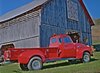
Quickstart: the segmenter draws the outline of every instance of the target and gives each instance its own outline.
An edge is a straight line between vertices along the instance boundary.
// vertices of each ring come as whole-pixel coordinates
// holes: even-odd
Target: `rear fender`
[[[26,51],[21,54],[20,55],[18,58],[18,62],[22,64],[27,64],[32,57],[37,56],[41,58],[43,63],[44,61],[45,63],[45,59],[46,60],[44,55],[43,52],[42,52],[39,50],[29,50],[31,51]]]

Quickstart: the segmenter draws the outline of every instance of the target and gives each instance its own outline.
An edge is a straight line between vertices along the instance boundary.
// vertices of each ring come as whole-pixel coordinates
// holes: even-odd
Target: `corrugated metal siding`
[[[31,14],[31,18],[24,17],[27,19],[21,22],[16,23],[7,27],[3,28],[0,29],[0,45],[8,43],[13,43],[11,42],[15,43],[15,47],[30,47],[28,46],[33,47],[33,46],[36,47],[36,46],[39,47],[39,32],[40,18],[40,14],[39,16],[40,12],[36,12],[35,15],[32,16]],[[34,36],[38,36],[38,38],[36,37]],[[36,41],[36,45],[35,43]]]
[[[92,40],[91,39],[92,37],[90,36],[91,32],[91,27],[85,14],[79,2],[77,1],[79,0],[72,0],[72,1],[77,3],[78,5],[78,15],[79,21],[75,21],[75,20],[68,19],[67,10],[67,0],[51,0],[49,3],[45,4],[42,10],[41,19],[41,23],[42,25],[46,24],[44,25],[49,26],[50,29],[55,29],[51,31],[50,31],[47,29],[48,33],[47,35],[46,30],[45,32],[46,28],[47,28],[49,27],[44,27],[45,29],[44,28],[41,32],[44,30],[44,32],[42,34],[41,38],[43,37],[47,38],[44,36],[46,33],[46,36],[49,36],[50,37],[49,33],[58,33],[62,30],[60,30],[56,32],[57,27],[58,28],[60,29],[64,29],[64,32],[66,32],[66,30],[71,30],[69,29],[73,30],[77,30],[75,31],[80,32],[80,34],[81,38],[80,38],[83,43],[83,41],[84,37],[88,37],[89,41],[88,43],[89,45],[93,44],[91,42]],[[52,27],[53,25],[54,27]],[[56,28],[54,28],[55,26]]]

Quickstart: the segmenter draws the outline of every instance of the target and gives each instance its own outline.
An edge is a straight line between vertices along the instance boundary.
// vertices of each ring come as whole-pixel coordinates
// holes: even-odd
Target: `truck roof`
[[[61,34],[57,35],[59,34],[54,34],[54,36],[53,34],[51,38],[56,37],[60,38],[61,37],[65,37],[70,35],[66,34]]]

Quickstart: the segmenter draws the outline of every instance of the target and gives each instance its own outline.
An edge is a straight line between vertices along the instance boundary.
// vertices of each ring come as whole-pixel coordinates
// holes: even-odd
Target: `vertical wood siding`
[[[45,46],[43,45],[47,46],[49,44],[47,43],[48,44],[44,43],[44,45],[42,42],[45,42],[45,40],[43,40],[45,36],[46,41],[47,41],[48,41],[50,36],[52,32],[54,33],[58,33],[62,31],[60,30],[56,32],[57,27],[59,29],[64,29],[63,33],[66,33],[66,30],[71,30],[69,29],[74,30],[75,30],[79,32],[80,32],[80,37],[82,38],[80,38],[83,43],[83,40],[86,36],[88,39],[88,45],[92,45],[92,37],[90,36],[91,34],[91,28],[90,23],[89,23],[87,18],[79,2],[77,1],[79,0],[72,0],[72,1],[77,3],[78,7],[78,15],[79,21],[75,21],[75,20],[68,19],[67,4],[67,0],[52,0],[50,1],[46,4],[44,5],[42,10],[41,17],[41,24],[44,26],[44,25],[46,26],[50,26],[48,27],[44,27],[45,29],[44,28],[43,30],[41,26],[41,31],[40,34],[41,32],[41,37],[40,39],[42,40],[41,44],[41,45]],[[48,28],[52,29],[52,31],[49,31]],[[47,31],[46,29],[47,28]],[[46,38],[47,36],[47,39]]]
[[[52,35],[56,33],[57,34],[64,34],[65,33],[65,29],[63,28],[57,27],[55,26],[45,25],[46,24],[40,26],[40,28],[41,32],[40,30],[40,46],[43,47],[48,47],[49,46],[50,38]]]
[[[14,47],[21,48],[27,48],[40,47],[40,43],[39,36],[36,36],[32,37],[18,41],[14,42],[11,42],[16,46]]]

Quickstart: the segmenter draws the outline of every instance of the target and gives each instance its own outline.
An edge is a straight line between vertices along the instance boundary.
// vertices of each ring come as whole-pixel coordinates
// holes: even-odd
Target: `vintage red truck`
[[[43,63],[55,61],[60,60],[68,60],[70,62],[75,60],[79,60],[83,62],[89,62],[91,58],[92,54],[93,56],[93,51],[92,51],[93,49],[87,45],[86,45],[79,43],[73,43],[73,42],[70,36],[66,34],[62,34],[58,35],[53,35],[50,39],[50,43],[49,47],[45,48],[15,48],[17,49],[13,48],[9,49],[7,54],[11,54],[6,57],[9,58],[11,60],[18,60],[18,64],[19,63],[22,70],[37,70],[42,68],[43,67]]]

